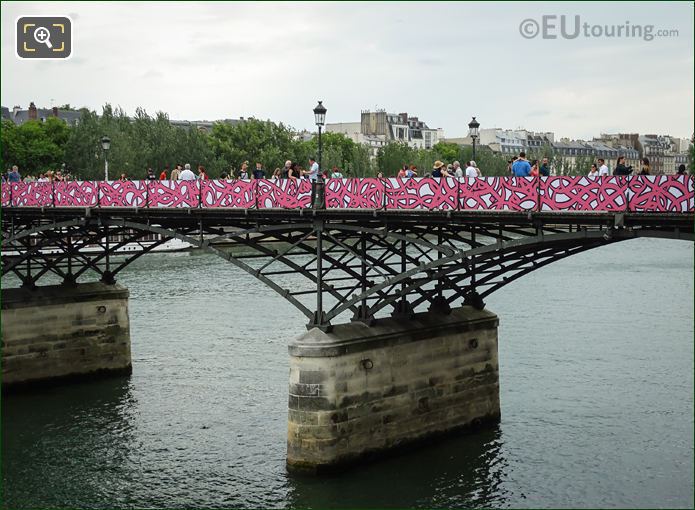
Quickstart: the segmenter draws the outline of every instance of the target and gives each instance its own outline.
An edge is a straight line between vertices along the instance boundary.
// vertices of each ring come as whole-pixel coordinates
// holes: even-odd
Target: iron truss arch
[[[637,237],[652,237],[694,240],[692,215],[516,213],[512,212],[482,213],[357,211],[249,210],[210,211],[53,209],[3,209],[2,228],[2,275],[14,274],[30,289],[52,273],[68,285],[96,277],[107,283],[114,283],[118,274],[140,257],[152,252],[173,238],[215,255],[238,267],[281,295],[309,319],[308,327],[327,327],[344,314],[368,323],[383,313],[407,317],[424,307],[447,314],[452,307],[462,303],[482,308],[486,297],[509,283],[548,264],[583,251]]]

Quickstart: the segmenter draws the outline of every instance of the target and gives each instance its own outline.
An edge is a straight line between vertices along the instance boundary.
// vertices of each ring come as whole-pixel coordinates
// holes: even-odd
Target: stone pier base
[[[52,286],[40,287],[34,290],[20,289],[2,289],[2,388],[6,390],[36,385],[58,380],[76,379],[115,374],[130,374],[132,370],[131,359],[128,308],[128,290],[120,285],[108,285],[101,283],[90,283],[73,286]]]
[[[428,312],[415,315],[414,320],[380,319],[370,327],[358,322],[336,326],[327,333],[314,328],[290,344],[290,369],[287,466],[292,470],[318,472],[338,469],[355,462],[442,435],[498,422],[500,417],[497,342],[497,315],[465,306],[445,315]]]

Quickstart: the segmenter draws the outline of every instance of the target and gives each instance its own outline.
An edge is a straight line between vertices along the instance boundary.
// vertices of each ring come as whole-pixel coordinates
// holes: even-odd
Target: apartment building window
[[[432,133],[428,131],[424,131],[424,140],[425,148],[429,150],[432,146]]]

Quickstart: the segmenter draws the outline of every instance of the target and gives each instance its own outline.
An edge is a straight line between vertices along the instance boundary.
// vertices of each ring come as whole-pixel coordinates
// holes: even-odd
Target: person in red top
[[[406,178],[407,176],[407,171],[408,167],[407,165],[403,165],[403,167],[398,171],[397,176],[399,178]]]
[[[530,174],[532,177],[536,177],[540,175],[539,174],[538,160],[534,160],[532,163],[531,171]]]
[[[159,177],[159,180],[167,180],[168,176],[169,168],[168,164],[163,171],[161,173]]]
[[[201,165],[199,165],[198,168],[198,178],[203,180],[207,180],[208,178],[205,168]]]

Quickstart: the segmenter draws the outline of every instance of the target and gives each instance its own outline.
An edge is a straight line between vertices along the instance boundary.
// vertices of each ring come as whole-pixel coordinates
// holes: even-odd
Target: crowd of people
[[[253,169],[249,170],[249,161],[244,161],[238,171],[232,169],[221,174],[220,179],[298,179],[305,178],[315,182],[320,175],[323,179],[345,177],[341,169],[334,165],[330,171],[321,170],[315,158],[310,157],[306,168],[288,159],[282,168],[277,168],[269,175],[262,163],[257,161]],[[203,165],[197,165],[197,173],[193,171],[190,164],[175,164],[172,168],[167,164],[158,176],[151,167],[146,168],[144,180],[203,180],[210,179]],[[513,176],[551,176],[551,167],[548,158],[530,160],[526,158],[525,151],[521,152],[508,161],[508,173]],[[462,165],[458,161],[448,164],[438,160],[433,163],[432,171],[423,172],[422,177],[457,177],[481,177],[482,173],[476,162],[471,160]],[[2,173],[2,182],[46,182],[75,180],[65,168],[43,172],[37,177],[33,175],[22,177],[16,164]],[[603,158],[599,158],[591,166],[588,176],[592,178],[612,175],[619,176],[631,175],[634,170],[632,166],[627,166],[625,156],[619,156],[612,173]],[[420,176],[415,164],[404,164],[393,176],[399,178],[411,178]],[[650,175],[652,171],[649,160],[646,156],[641,161],[640,175]],[[686,167],[682,163],[677,170],[677,175],[687,175]],[[121,173],[119,180],[127,182],[131,178],[125,173]],[[377,172],[377,178],[385,177],[382,172]]]
[[[589,177],[598,177],[611,175],[610,171],[603,158],[599,158],[596,163],[592,164],[588,174]],[[634,168],[630,165],[626,165],[626,158],[623,156],[619,156],[612,174],[618,176],[627,176],[633,174]],[[651,175],[653,172],[648,158],[645,157],[640,160],[641,165],[638,175]],[[686,167],[684,164],[680,164],[676,173],[678,175],[687,175]]]
[[[551,175],[551,170],[548,158],[543,158],[540,164],[538,160],[529,161],[526,157],[526,153],[522,151],[519,155],[514,157],[508,161],[508,170],[511,176],[547,176]],[[631,165],[627,165],[625,156],[619,156],[612,172],[610,170],[604,158],[598,158],[596,162],[592,163],[588,175],[590,178],[609,176],[627,176],[633,174],[634,169]],[[651,175],[652,171],[649,159],[645,157],[641,159],[641,167],[638,175]],[[687,175],[685,164],[680,164],[676,173],[678,175]]]
[[[57,181],[57,182],[74,180],[73,176],[63,168],[64,169],[49,170],[42,172],[37,176],[32,174],[22,177],[17,164],[8,169],[2,175],[2,182],[50,182]]]

